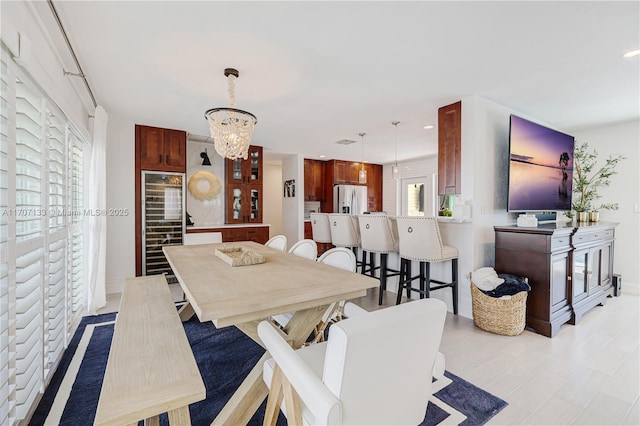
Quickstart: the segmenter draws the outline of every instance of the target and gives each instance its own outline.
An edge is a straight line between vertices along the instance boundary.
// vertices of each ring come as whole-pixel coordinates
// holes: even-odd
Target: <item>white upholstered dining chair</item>
[[[297,242],[289,249],[289,253],[305,258],[312,260],[316,260],[317,256],[317,245],[315,241],[311,239],[304,239]]]
[[[433,373],[439,357],[439,348],[447,309],[443,302],[436,299],[423,299],[356,316],[334,324],[329,328],[329,341],[293,350],[269,322],[263,321],[258,325],[258,335],[273,358],[266,361],[263,367],[263,378],[269,389],[264,425],[275,424],[284,394],[284,412],[291,424],[331,425],[355,424],[378,425],[415,425],[423,422],[431,390]]]
[[[287,251],[287,237],[284,235],[277,235],[275,236],[270,238],[264,245],[284,252]]]

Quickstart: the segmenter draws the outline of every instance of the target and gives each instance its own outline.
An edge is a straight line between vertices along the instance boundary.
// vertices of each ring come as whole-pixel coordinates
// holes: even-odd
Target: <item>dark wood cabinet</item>
[[[453,104],[442,107],[438,109],[438,195],[444,195],[461,194],[461,113],[462,105],[460,101]]]
[[[606,297],[612,293],[613,289],[612,279],[614,228],[596,228],[584,227],[578,229],[572,239],[574,250],[572,256],[572,303],[574,314],[570,322],[576,325],[580,320],[583,314],[595,306],[606,302]]]
[[[135,128],[136,152],[138,156],[140,169],[145,170],[163,171],[186,172],[186,132],[178,130],[166,129],[148,126],[136,125]]]
[[[225,174],[226,178],[225,187],[226,199],[225,222],[230,224],[249,223],[262,223],[263,215],[262,209],[263,205],[263,168],[262,147],[258,146],[250,146],[248,152],[248,159],[225,159]]]
[[[333,184],[348,184],[359,185],[358,174],[362,163],[345,161],[341,160],[331,160],[333,163]]]
[[[254,241],[263,245],[269,238],[269,226],[241,226],[239,227],[206,228],[196,229],[191,229],[187,228],[187,233],[212,232],[222,232],[222,242],[249,241]]]
[[[304,159],[304,201],[324,201],[325,197],[324,186],[325,162],[320,160]]]
[[[497,272],[527,277],[532,289],[527,298],[527,326],[548,337],[553,337],[558,331],[561,325],[568,322],[574,324],[579,321],[583,313],[595,306],[604,303],[607,296],[612,293],[613,235],[615,224],[604,223],[579,225],[554,223],[540,225],[536,228],[509,226],[495,227],[495,268]]]
[[[263,214],[262,210],[263,202],[263,195],[262,184],[232,184],[226,184],[226,223],[234,224],[243,223],[262,223]]]
[[[367,176],[367,207],[368,211],[382,211],[382,165],[372,164],[366,164]]]
[[[263,148],[260,146],[255,146],[251,145],[248,150],[248,155],[246,160],[240,158],[232,160],[228,159],[225,160],[225,168],[226,184],[262,184],[263,180]]]

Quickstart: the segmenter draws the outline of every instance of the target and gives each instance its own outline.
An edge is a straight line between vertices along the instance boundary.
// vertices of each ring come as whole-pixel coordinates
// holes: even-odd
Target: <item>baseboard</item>
[[[107,281],[105,290],[107,294],[122,293],[124,288],[124,279],[119,279],[117,280]]]

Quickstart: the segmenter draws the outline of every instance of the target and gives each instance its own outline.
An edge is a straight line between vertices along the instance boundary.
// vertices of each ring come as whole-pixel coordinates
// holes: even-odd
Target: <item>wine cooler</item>
[[[142,171],[142,269],[143,275],[165,274],[168,283],[176,283],[177,280],[163,253],[162,248],[169,245],[182,245],[185,228],[185,177],[183,173]]]

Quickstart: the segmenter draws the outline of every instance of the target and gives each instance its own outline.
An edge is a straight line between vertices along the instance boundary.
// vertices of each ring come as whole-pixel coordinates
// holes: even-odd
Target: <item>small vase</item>
[[[589,212],[589,221],[592,222],[598,222],[599,220],[599,212],[595,211],[591,212]]]
[[[578,212],[578,221],[581,222],[587,222],[588,218],[588,213],[586,212]]]

